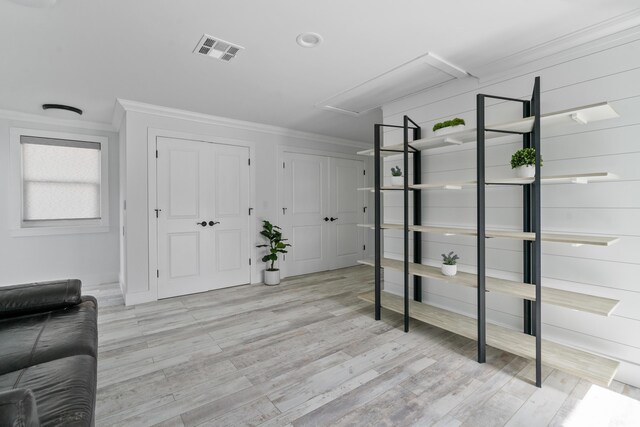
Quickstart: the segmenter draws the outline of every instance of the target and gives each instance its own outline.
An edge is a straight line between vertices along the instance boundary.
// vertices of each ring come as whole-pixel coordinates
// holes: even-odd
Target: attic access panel
[[[470,76],[467,72],[431,53],[428,53],[391,70],[361,84],[331,97],[316,105],[320,108],[356,116],[387,103],[412,94],[449,82],[453,80]]]

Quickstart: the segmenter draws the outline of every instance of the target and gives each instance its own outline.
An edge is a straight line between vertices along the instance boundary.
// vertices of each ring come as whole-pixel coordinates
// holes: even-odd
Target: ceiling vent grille
[[[237,53],[244,48],[206,34],[205,33],[194,49],[195,54],[203,55],[220,60],[224,62],[229,62],[236,57]]]

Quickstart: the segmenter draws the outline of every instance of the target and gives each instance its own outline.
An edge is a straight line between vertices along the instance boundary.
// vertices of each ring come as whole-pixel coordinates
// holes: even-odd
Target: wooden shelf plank
[[[608,172],[594,172],[592,173],[579,173],[563,175],[543,177],[541,179],[541,184],[586,184],[590,182],[612,181],[620,178],[616,175]],[[410,185],[411,188],[420,189],[447,189],[454,190],[461,189],[465,187],[476,187],[477,181],[472,181],[459,181],[417,184]],[[512,178],[491,178],[486,180],[487,185],[522,185],[531,184],[535,178],[522,178],[514,177]]]
[[[620,302],[617,300],[581,293],[546,287],[542,287],[542,303],[603,316],[610,316]],[[454,277],[444,276],[439,268],[421,264],[409,263],[410,274],[437,280],[452,284],[460,285],[477,289],[477,275],[459,271]],[[535,301],[535,287],[530,284],[491,277],[486,277],[486,290],[528,300]],[[403,261],[386,258],[381,258],[382,267],[398,271],[404,271]],[[375,266],[375,261],[371,259],[357,261],[363,265]]]
[[[607,386],[611,383],[617,371],[619,365],[617,361],[543,339],[542,344],[542,363],[552,368],[580,377],[598,385]],[[477,340],[477,328],[476,319],[426,304],[410,300],[410,317],[471,339]],[[529,359],[535,359],[535,337],[487,322],[487,344],[498,349]],[[386,292],[382,292],[382,307],[398,313],[403,313],[403,298]],[[374,303],[374,292],[358,295],[361,300]]]
[[[597,235],[586,235],[559,233],[542,233],[542,241],[546,242],[550,242],[571,244],[575,246],[589,245],[596,246],[609,246],[617,242],[619,238],[611,236]],[[417,225],[410,225],[408,230],[452,236],[456,235],[473,236],[477,236],[476,227],[460,227]],[[504,230],[488,229],[485,231],[487,238],[504,238],[533,241],[536,239],[535,233],[512,230]],[[385,229],[403,229],[402,224],[387,224],[381,226]],[[357,226],[374,229],[374,224],[359,224]]]
[[[588,123],[620,117],[606,101],[595,104],[583,106],[542,115],[541,120],[541,125],[546,127],[567,123]],[[432,136],[411,142],[414,148],[421,151],[440,147],[463,144],[476,141],[477,132],[475,128],[471,128],[441,136]],[[490,129],[518,132],[530,132],[533,124],[533,116],[505,123],[490,125],[485,128]],[[486,131],[485,139],[504,137],[504,133]],[[359,155],[373,156],[373,149],[369,149],[358,152]],[[403,144],[395,144],[383,147],[387,149],[403,149]],[[399,153],[381,152],[382,157]]]

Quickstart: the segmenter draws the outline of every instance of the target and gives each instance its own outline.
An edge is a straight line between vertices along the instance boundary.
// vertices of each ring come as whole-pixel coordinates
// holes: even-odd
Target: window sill
[[[41,236],[52,235],[65,235],[80,234],[103,233],[109,232],[110,228],[108,225],[89,225],[83,226],[79,225],[77,226],[73,226],[45,227],[46,226],[38,227],[26,227],[10,230],[10,236],[15,237]]]

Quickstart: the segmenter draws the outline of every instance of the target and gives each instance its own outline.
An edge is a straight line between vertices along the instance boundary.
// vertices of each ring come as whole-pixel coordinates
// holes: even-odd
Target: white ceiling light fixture
[[[296,37],[296,41],[299,46],[306,48],[312,48],[316,47],[321,44],[323,40],[322,36],[316,33],[312,32],[305,32],[300,34]]]
[[[196,46],[193,52],[195,54],[207,56],[225,62],[229,62],[236,57],[239,51],[244,49],[243,47],[223,40],[206,34],[204,34]]]
[[[388,71],[352,88],[337,94],[316,105],[319,108],[353,116],[358,116],[382,105],[412,94],[458,79],[470,77],[469,73],[432,53],[428,53]]]
[[[17,4],[29,7],[33,7],[40,8],[50,7],[54,6],[57,2],[57,0],[9,0]]]

